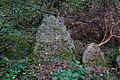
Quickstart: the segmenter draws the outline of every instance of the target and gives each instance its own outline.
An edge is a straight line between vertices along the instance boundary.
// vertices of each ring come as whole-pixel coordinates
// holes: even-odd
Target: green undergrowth
[[[107,72],[107,68],[105,71],[105,68],[100,67],[91,67],[91,69],[88,69],[88,70],[82,67],[78,61],[74,61],[70,63],[68,67],[67,65],[67,68],[63,70],[61,69],[59,69],[55,72],[51,72],[52,77],[53,76],[52,80],[116,80],[116,77],[112,74],[114,73],[111,73]],[[98,70],[96,69],[98,68]]]
[[[24,31],[21,31],[13,29],[6,28],[2,28],[2,30],[0,32],[0,41],[3,43],[0,43],[0,54],[1,54],[9,58],[10,59],[18,59],[23,58],[29,55],[32,51],[32,47],[34,42],[32,38],[31,40],[32,36],[24,34]]]
[[[116,60],[117,57],[120,56],[120,47],[116,48],[118,49],[113,49],[113,50],[105,53],[105,54],[108,58],[108,61],[107,59],[109,67],[117,67]]]
[[[35,69],[31,67],[33,63],[32,62],[31,60],[27,58],[25,59],[20,60],[12,62],[9,61],[8,58],[3,58],[5,59],[0,60],[0,79],[3,80],[32,80],[37,78],[38,76],[34,73],[35,71]]]
[[[52,80],[50,79],[55,80],[117,80],[117,79],[114,74],[115,73],[109,72],[108,68],[100,67],[98,66],[94,67],[84,68],[82,64],[79,63],[81,62],[76,61],[72,61],[66,65],[66,62],[65,64],[63,63],[53,64],[52,66],[44,65],[43,69],[42,70],[42,65],[38,66],[40,68],[33,67],[34,64],[32,60],[28,58],[27,58],[20,60],[12,62],[9,61],[8,58],[3,58],[5,59],[0,60],[0,79],[3,80],[36,80],[40,79],[44,77],[44,80]],[[41,76],[41,77],[39,76],[40,74]],[[46,77],[48,78],[45,78]]]
[[[115,57],[120,56],[120,47],[118,47],[118,48],[106,53],[105,54],[110,57],[113,58],[117,58]]]

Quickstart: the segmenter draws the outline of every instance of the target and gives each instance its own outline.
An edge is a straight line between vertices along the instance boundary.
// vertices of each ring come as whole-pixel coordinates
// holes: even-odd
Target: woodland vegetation
[[[119,66],[116,61],[116,57],[120,56],[120,5],[120,0],[0,0],[0,79],[3,80],[120,80],[120,57],[119,58]],[[73,40],[77,42],[75,44],[77,56],[76,56],[75,60],[74,60],[70,62],[57,62],[53,64],[49,65],[42,65],[41,63],[35,64],[33,58],[28,55],[33,55],[34,51],[34,47],[36,42],[36,34],[39,26],[43,23],[44,23],[43,18],[50,16],[50,15],[62,17],[64,18],[64,21],[68,31],[70,34]],[[85,49],[82,49],[79,45],[79,43],[82,43],[84,47],[85,46],[90,43],[94,42],[98,44],[98,45],[104,53],[105,57],[106,58],[108,62],[106,63],[104,67],[98,66],[91,67],[90,65],[88,69],[87,70],[85,66],[89,64],[83,64],[82,59]]]

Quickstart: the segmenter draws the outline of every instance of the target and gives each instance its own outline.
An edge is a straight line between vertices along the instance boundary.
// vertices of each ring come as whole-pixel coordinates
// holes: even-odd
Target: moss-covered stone
[[[83,63],[88,64],[90,64],[87,66],[96,66],[100,65],[104,66],[105,63],[106,65],[106,61],[103,53],[99,47],[96,43],[90,43],[86,50],[85,51],[83,57]]]
[[[57,17],[57,18],[54,16],[50,16],[43,19],[45,20],[42,20],[46,23],[41,24],[38,28],[37,36],[36,37],[36,41],[37,41],[35,45],[34,54],[30,55],[32,56],[30,57],[35,56],[33,57],[35,61],[36,62],[44,64],[50,64],[56,62],[69,61],[75,59],[76,54],[75,51],[73,51],[75,48],[72,40],[70,35],[67,31],[66,26],[64,24],[64,19],[60,17]]]
[[[29,40],[26,39],[20,36],[7,36],[9,37],[5,37],[2,43],[0,43],[0,52],[3,52],[0,54],[3,54],[10,59],[18,59],[26,57],[29,53],[30,55],[31,50],[31,46]]]

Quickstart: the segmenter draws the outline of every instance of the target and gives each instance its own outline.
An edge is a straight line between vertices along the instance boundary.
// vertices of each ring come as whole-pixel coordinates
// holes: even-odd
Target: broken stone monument
[[[102,51],[100,49],[96,43],[92,43],[88,45],[87,49],[86,49],[84,54],[83,57],[83,63],[84,63],[88,64],[92,66],[103,65],[105,62],[104,56]]]
[[[38,29],[38,31],[36,37],[37,42],[36,42],[34,50],[34,56],[33,56],[35,61],[40,63],[43,64],[50,64],[56,62],[62,62],[64,60],[68,61],[74,58],[75,56],[75,54],[73,50],[75,49],[74,45],[69,32],[68,32],[64,23],[64,18],[52,16],[50,16],[43,19],[43,24],[40,25]]]

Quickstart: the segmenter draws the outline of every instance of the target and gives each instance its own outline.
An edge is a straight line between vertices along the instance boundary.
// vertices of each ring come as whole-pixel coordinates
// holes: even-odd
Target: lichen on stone
[[[89,66],[96,66],[100,65],[104,66],[105,62],[104,54],[103,53],[99,47],[96,43],[90,43],[85,51],[84,55],[83,56],[83,63],[89,64]]]
[[[74,45],[69,32],[68,32],[64,23],[64,18],[60,17],[50,16],[45,18],[44,17],[43,22],[45,22],[38,27],[38,31],[36,35],[36,41],[37,41],[35,45],[34,51],[34,55],[37,55],[36,61],[40,61],[40,62],[49,64],[52,63],[56,62],[60,62],[64,60],[66,57],[66,60],[72,59],[73,48],[74,49],[75,49]]]

